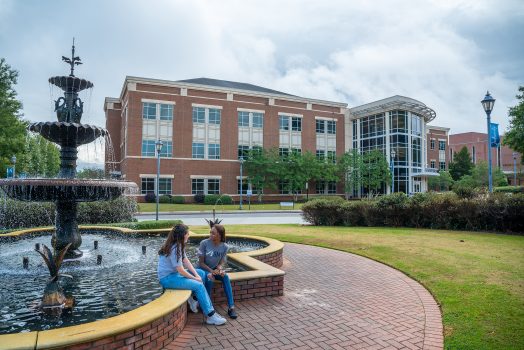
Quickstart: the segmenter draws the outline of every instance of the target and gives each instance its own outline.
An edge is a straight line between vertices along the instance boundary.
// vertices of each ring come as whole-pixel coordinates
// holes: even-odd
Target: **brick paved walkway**
[[[285,262],[283,268],[286,272],[284,296],[280,297],[255,299],[237,304],[239,318],[219,327],[203,325],[201,314],[190,314],[187,326],[178,338],[169,345],[167,349],[443,349],[443,340],[440,310],[429,292],[418,283],[396,270],[371,260],[355,255],[328,249],[296,244],[286,244],[284,250]],[[216,308],[222,315],[226,315],[223,304]]]

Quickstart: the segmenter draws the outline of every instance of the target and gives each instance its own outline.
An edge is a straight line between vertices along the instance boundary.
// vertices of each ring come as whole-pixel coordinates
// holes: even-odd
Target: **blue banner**
[[[500,139],[498,129],[498,124],[496,123],[490,123],[490,133],[491,139],[490,144],[491,142],[491,147],[498,147],[500,143]]]
[[[13,167],[7,167],[7,178],[13,178],[14,174],[14,170]]]

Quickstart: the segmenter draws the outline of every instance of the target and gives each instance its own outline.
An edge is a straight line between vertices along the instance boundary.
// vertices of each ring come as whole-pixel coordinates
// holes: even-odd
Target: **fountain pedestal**
[[[56,203],[56,224],[55,222],[56,229],[53,234],[51,242],[55,252],[63,250],[67,245],[71,243],[71,245],[66,254],[66,259],[74,259],[82,256],[82,252],[78,249],[82,243],[82,239],[78,229],[77,217],[78,203],[74,201],[68,201],[58,200]]]

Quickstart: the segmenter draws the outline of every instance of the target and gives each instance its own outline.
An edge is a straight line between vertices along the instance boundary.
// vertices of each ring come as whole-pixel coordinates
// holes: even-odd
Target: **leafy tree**
[[[475,187],[488,187],[488,163],[485,161],[479,161],[472,171],[472,175],[471,176],[474,182]],[[500,168],[496,167],[492,169],[492,176],[493,186],[507,186],[508,184],[507,177]]]
[[[464,146],[458,153],[454,153],[453,161],[449,165],[449,171],[454,181],[461,179],[465,175],[471,175],[472,168],[474,167],[469,153],[467,147]]]
[[[521,94],[515,96],[519,101],[518,105],[509,108],[510,124],[508,130],[504,136],[503,143],[508,146],[512,149],[522,154],[524,153],[524,86],[520,86],[518,90]]]
[[[453,184],[453,180],[449,172],[447,171],[442,171],[444,170],[440,171],[438,176],[430,176],[428,179],[428,186],[429,190],[436,191],[448,191]]]
[[[17,82],[18,72],[10,67],[6,62],[4,58],[0,58],[0,176],[4,177],[6,174],[6,169],[11,163],[11,156],[16,155],[18,159],[24,147],[27,123],[21,119],[21,115],[20,111],[22,107],[21,102],[16,99],[17,92],[13,89]]]
[[[362,160],[363,166],[361,171],[362,173],[362,187],[368,192],[368,196],[372,197],[374,193],[378,193],[383,184],[390,184],[391,176],[388,163],[385,156],[381,150],[373,150],[363,154]]]
[[[286,182],[291,193],[293,193],[295,200],[297,200],[298,193],[304,189],[305,189],[305,184],[312,180],[319,180],[323,178],[322,171],[323,173],[322,165],[323,166],[311,152],[306,152],[302,154],[293,150],[289,155],[281,157],[280,161],[276,163],[278,168],[279,179]]]
[[[39,135],[29,134],[26,139],[22,154],[20,156],[20,161],[17,168],[19,174],[23,172],[32,177],[54,177],[58,175],[60,163],[58,146],[48,141]]]
[[[264,188],[276,188],[276,183],[277,169],[275,169],[275,163],[279,160],[278,151],[274,149],[269,150],[263,149],[254,149],[249,152],[243,166],[249,179],[249,181],[252,185],[260,202],[262,199]]]
[[[77,172],[77,178],[84,179],[104,179],[105,177],[105,173],[104,169],[100,168],[96,168],[92,167],[94,168],[85,168]]]
[[[341,175],[344,179],[344,188],[346,195],[346,199],[351,195],[359,188],[362,182],[362,176],[363,160],[362,156],[355,148],[350,151],[345,153],[340,159],[338,163],[339,167],[339,171]]]

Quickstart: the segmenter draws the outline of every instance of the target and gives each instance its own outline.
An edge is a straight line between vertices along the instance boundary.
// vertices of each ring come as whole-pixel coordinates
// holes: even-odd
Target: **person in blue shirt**
[[[194,313],[198,312],[198,302],[205,316],[207,316],[206,323],[214,325],[222,325],[227,321],[215,311],[203,281],[206,279],[206,273],[199,269],[195,269],[187,257],[185,251],[185,247],[189,237],[189,231],[187,226],[183,224],[176,224],[169,233],[165,242],[159,250],[158,273],[158,278],[161,285],[167,289],[187,289],[192,291],[196,297],[195,301],[192,295],[188,301],[190,308]]]
[[[204,280],[208,294],[211,296],[214,280],[218,280],[222,282],[228,305],[228,314],[230,318],[235,319],[237,318],[234,302],[233,293],[229,277],[225,271],[224,266],[226,262],[227,254],[229,248],[225,242],[226,238],[224,226],[219,224],[213,224],[210,231],[210,238],[201,241],[198,251],[199,261],[199,267],[206,272],[206,277]]]

